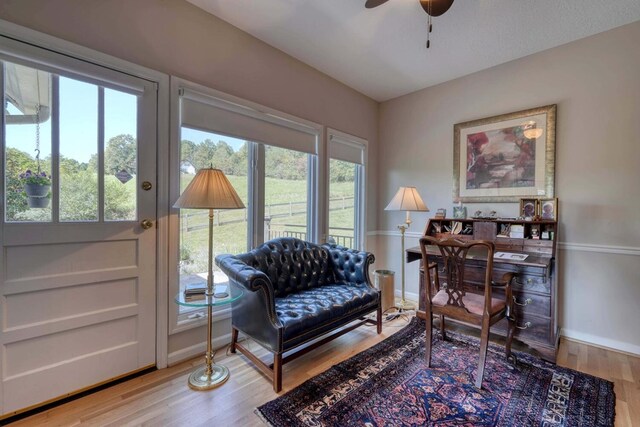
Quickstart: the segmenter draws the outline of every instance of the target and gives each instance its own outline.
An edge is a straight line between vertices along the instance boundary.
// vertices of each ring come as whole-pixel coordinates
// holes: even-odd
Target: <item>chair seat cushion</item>
[[[467,310],[471,313],[482,316],[484,308],[484,295],[480,295],[472,293],[466,293],[462,300]],[[436,306],[443,306],[447,305],[448,297],[446,290],[442,289],[432,298],[432,304]],[[492,315],[502,310],[507,306],[504,300],[495,298],[491,298],[491,303],[490,314]]]
[[[275,307],[277,316],[284,326],[284,340],[294,337],[306,331],[311,330],[333,320],[338,319],[364,307],[376,304],[378,291],[366,284],[344,283],[336,283],[292,293],[280,298],[275,298]]]

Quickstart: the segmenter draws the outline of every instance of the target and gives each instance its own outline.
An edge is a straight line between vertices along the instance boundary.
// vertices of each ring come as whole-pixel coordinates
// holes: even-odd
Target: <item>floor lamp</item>
[[[405,223],[397,226],[401,233],[401,300],[397,306],[399,311],[416,309],[414,305],[406,301],[405,296],[405,232],[410,226],[411,222],[410,215],[410,211],[423,211],[428,212],[429,210],[423,201],[415,187],[400,187],[395,195],[385,209],[387,211],[406,211],[406,216]]]
[[[207,298],[224,298],[229,295],[225,293],[216,293],[213,277],[213,221],[214,209],[239,209],[245,207],[242,201],[227,178],[222,171],[211,168],[200,169],[173,206],[177,208],[202,209],[209,209],[208,263],[207,288],[205,294]],[[213,364],[212,335],[212,304],[207,304],[208,323],[207,348],[204,367],[193,372],[189,378],[189,384],[194,388],[201,390],[211,389],[220,385],[228,379],[230,373],[226,367]]]

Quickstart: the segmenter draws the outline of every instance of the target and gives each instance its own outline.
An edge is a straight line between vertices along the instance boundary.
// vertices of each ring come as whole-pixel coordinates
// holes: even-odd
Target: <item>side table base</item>
[[[206,373],[206,365],[199,368],[189,375],[188,384],[191,389],[198,390],[209,390],[217,387],[225,383],[229,377],[229,371],[227,367],[215,364],[212,367],[212,375],[208,376]]]

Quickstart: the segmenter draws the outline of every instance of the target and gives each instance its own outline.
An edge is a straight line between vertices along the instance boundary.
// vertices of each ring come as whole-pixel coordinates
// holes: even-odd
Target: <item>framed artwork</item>
[[[556,104],[522,111],[455,124],[454,129],[454,157],[453,198],[454,202],[516,202],[523,197],[554,197]]]
[[[547,199],[540,199],[538,202],[538,214],[542,220],[549,220],[558,221],[558,198],[549,198]]]
[[[520,199],[520,205],[519,216],[526,218],[534,218],[538,213],[538,200],[533,198],[529,199]]]

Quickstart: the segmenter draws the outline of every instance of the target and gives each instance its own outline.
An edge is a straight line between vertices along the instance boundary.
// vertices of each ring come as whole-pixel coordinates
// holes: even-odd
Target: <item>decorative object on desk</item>
[[[469,337],[453,332],[447,332],[447,341],[434,337],[433,348],[433,360],[438,369],[426,369],[424,361],[424,321],[414,317],[408,326],[376,345],[308,380],[288,393],[257,408],[256,412],[268,425],[299,427],[313,425],[323,426],[414,425],[539,426],[552,419],[550,425],[587,427],[613,425],[615,412],[615,396],[611,382],[550,363],[525,353],[515,352],[519,362],[516,369],[504,359],[502,346],[489,344],[484,390],[479,391],[473,386],[472,379],[476,364],[479,343],[477,338]]]
[[[481,218],[482,216],[482,211],[480,210],[476,210],[472,218]]]
[[[454,127],[454,180],[453,196],[455,202],[516,202],[520,197],[533,196],[554,197],[556,104],[457,124]],[[527,137],[524,132],[538,128],[544,130],[540,136],[535,138]],[[527,135],[533,136],[530,131]]]
[[[501,224],[500,226],[500,230],[497,236],[498,237],[503,237],[508,238],[510,235],[511,224],[507,223],[505,224]]]
[[[524,238],[524,225],[518,224],[511,224],[509,234],[510,232],[509,237],[512,238]]]
[[[548,199],[540,199],[539,202],[538,209],[539,209],[538,213],[541,219],[541,220],[545,220],[558,221],[558,198],[550,198]]]
[[[401,310],[406,310],[413,309],[416,307],[407,302],[405,298],[405,261],[404,257],[405,247],[405,232],[411,226],[410,211],[419,211],[428,212],[429,210],[418,193],[415,187],[400,187],[395,195],[385,209],[388,211],[406,211],[406,218],[405,223],[397,226],[401,233],[401,300],[397,307]],[[443,219],[446,214],[445,209],[438,209],[438,213],[443,210]]]
[[[537,214],[538,210],[538,200],[534,198],[524,198],[520,200],[520,216],[528,221],[532,221]]]
[[[466,207],[464,206],[454,206],[453,211],[453,218],[456,219],[466,219],[467,213]]]
[[[446,209],[442,208],[438,208],[440,209],[437,209],[435,216],[436,219],[442,219],[446,218]]]
[[[531,229],[531,239],[535,240],[539,240],[540,238],[539,226],[532,226]]]
[[[173,206],[177,208],[204,209],[209,209],[208,267],[207,274],[207,289],[205,293],[205,297],[226,298],[229,294],[216,293],[213,277],[213,221],[214,209],[237,209],[245,207],[242,201],[229,181],[221,170],[212,167],[199,170],[195,176]],[[213,364],[212,335],[212,306],[208,304],[207,309],[208,328],[207,350],[205,358],[205,366],[192,373],[189,378],[189,387],[198,390],[207,390],[223,384],[229,378],[229,372],[226,367]]]

